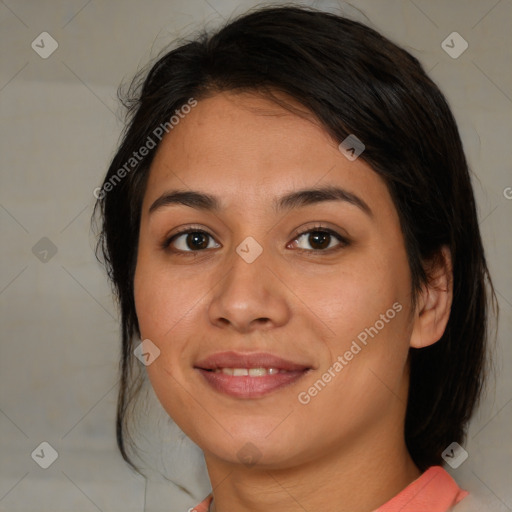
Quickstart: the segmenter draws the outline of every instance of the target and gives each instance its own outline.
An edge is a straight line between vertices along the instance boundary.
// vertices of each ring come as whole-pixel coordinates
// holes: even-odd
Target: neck
[[[262,469],[255,467],[250,468],[220,461],[210,454],[205,454],[206,461],[212,485],[214,497],[211,512],[228,512],[233,509],[242,512],[262,512],[274,509],[284,512],[295,512],[300,509],[309,510],[321,510],[325,512],[370,512],[388,501],[413,481],[420,476],[420,472],[411,459],[400,431],[400,443],[386,448],[380,445],[379,440],[383,436],[369,431],[370,436],[366,441],[358,440],[351,440],[350,446],[344,446],[337,450],[330,448],[325,455],[292,467],[275,469],[271,468]],[[363,445],[365,450],[357,449]]]

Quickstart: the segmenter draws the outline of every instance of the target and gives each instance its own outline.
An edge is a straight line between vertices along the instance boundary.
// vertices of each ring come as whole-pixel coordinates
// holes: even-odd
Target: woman
[[[482,389],[489,298],[493,293],[482,246],[468,170],[457,128],[443,95],[412,56],[366,26],[340,17],[299,7],[263,8],[233,21],[211,36],[204,35],[165,54],[149,71],[129,108],[131,115],[124,137],[97,196],[102,219],[101,249],[120,302],[122,317],[122,371],[118,407],[118,444],[123,457],[132,464],[126,441],[128,407],[138,390],[134,352],[144,362],[150,382],[167,413],[203,451],[213,491],[195,511],[315,510],[344,512],[449,511],[467,495],[443,469],[443,459],[463,456],[464,431]]]

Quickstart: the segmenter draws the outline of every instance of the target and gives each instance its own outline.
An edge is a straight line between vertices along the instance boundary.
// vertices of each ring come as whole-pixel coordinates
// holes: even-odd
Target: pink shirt
[[[447,512],[469,494],[468,492],[460,489],[451,476],[440,466],[432,466],[419,477],[388,502],[378,508],[373,512]],[[193,509],[191,512],[208,512],[213,496],[209,495],[206,499]]]

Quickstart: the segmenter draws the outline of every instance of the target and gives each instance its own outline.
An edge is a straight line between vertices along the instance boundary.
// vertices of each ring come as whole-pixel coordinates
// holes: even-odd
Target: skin
[[[254,93],[220,93],[202,100],[163,140],[153,161],[143,202],[135,282],[135,301],[142,339],[149,338],[162,353],[146,370],[161,404],[183,431],[203,449],[214,495],[215,512],[279,510],[283,511],[368,512],[385,503],[420,475],[405,446],[403,432],[408,386],[408,349],[436,343],[446,327],[451,301],[449,255],[444,251],[444,264],[433,271],[433,282],[420,293],[416,310],[411,310],[411,277],[398,215],[384,181],[361,158],[350,162],[320,125],[310,118],[299,116]],[[236,399],[213,390],[193,366],[203,357],[227,350],[270,353],[313,367],[300,381],[257,399]],[[397,302],[403,307],[306,406],[298,401],[298,394],[308,390],[365,329],[371,326]],[[365,201],[372,214],[347,201],[331,200],[276,212],[271,205],[275,198],[296,190],[329,185],[341,187]],[[218,196],[221,208],[214,212],[177,204],[163,206],[149,213],[150,206],[163,194],[175,189],[198,191]],[[212,234],[202,240],[208,248],[200,251],[187,244],[185,234],[163,249],[163,242],[186,226]],[[327,249],[318,248],[308,235],[320,224],[350,240],[347,245],[327,236]],[[250,265],[235,250],[250,235],[264,250]],[[249,467],[237,455],[249,441],[257,448],[256,463]]]

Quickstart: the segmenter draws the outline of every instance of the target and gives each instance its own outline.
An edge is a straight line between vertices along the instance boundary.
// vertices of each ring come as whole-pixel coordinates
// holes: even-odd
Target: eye
[[[311,252],[320,252],[329,250],[335,248],[340,248],[348,245],[349,244],[348,240],[333,230],[326,228],[314,228],[298,234],[292,243],[299,249]]]
[[[349,245],[349,241],[344,237],[331,229],[325,228],[319,226],[297,234],[291,243],[295,248],[309,252],[326,252],[332,249],[341,248]],[[172,248],[173,252],[189,253],[202,251],[208,249],[221,247],[210,234],[203,230],[199,229],[188,228],[166,239],[162,245],[164,249]]]
[[[167,248],[171,246],[177,251],[186,252],[196,252],[216,247],[220,247],[220,244],[216,244],[211,245],[213,238],[210,234],[202,230],[194,229],[188,229],[174,235],[169,239],[164,242],[164,248]]]

